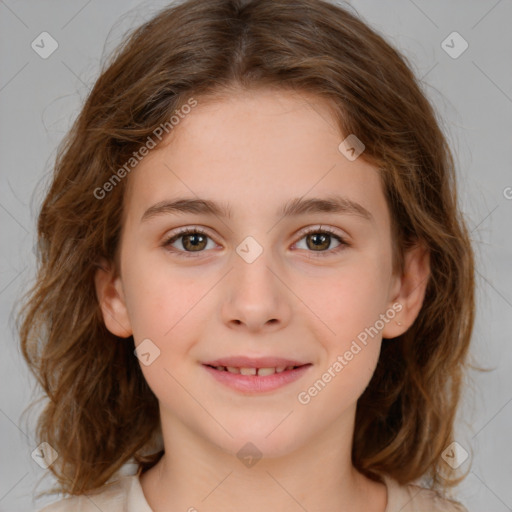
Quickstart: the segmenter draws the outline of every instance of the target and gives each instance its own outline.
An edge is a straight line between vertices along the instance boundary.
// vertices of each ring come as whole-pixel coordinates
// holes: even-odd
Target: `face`
[[[174,129],[165,144],[149,153],[129,176],[120,249],[120,272],[96,276],[106,326],[119,337],[132,335],[142,354],[141,371],[159,401],[163,428],[184,428],[232,454],[250,440],[264,455],[275,456],[292,451],[351,423],[357,400],[371,380],[379,355],[382,338],[398,336],[406,327],[409,311],[399,297],[404,282],[392,274],[392,248],[390,216],[377,170],[360,157],[351,161],[338,149],[342,139],[327,106],[319,98],[287,92],[256,91],[235,93],[228,98],[198,104]],[[260,367],[273,368],[250,376]]]

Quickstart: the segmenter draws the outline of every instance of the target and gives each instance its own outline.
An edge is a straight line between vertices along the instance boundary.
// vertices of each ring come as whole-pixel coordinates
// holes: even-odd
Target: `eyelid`
[[[165,241],[162,243],[167,243],[171,240],[188,234],[195,233],[201,234],[207,236],[215,242],[215,237],[205,228],[198,226],[186,226],[188,227],[178,228],[169,234],[167,234],[163,237]]]
[[[327,225],[319,224],[321,225],[314,225],[306,227],[300,230],[295,236],[299,236],[302,237],[313,232],[322,232],[324,231],[336,236],[344,240],[349,237],[345,233],[338,229]]]

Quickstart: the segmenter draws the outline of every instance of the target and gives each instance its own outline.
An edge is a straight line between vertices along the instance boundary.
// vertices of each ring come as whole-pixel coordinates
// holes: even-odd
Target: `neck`
[[[305,446],[280,456],[258,458],[256,453],[247,448],[247,458],[239,457],[234,453],[228,453],[184,426],[173,418],[162,417],[162,428],[166,452],[158,463],[139,477],[147,501],[154,512],[167,511],[197,511],[208,510],[213,512],[243,510],[247,512],[259,512],[263,510],[279,510],[283,512],[311,511],[320,509],[344,512],[385,512],[387,495],[385,486],[370,480],[354,469],[351,463],[351,436],[345,436],[346,429],[337,424],[333,425],[333,432],[320,433]],[[341,437],[337,432],[345,433]]]

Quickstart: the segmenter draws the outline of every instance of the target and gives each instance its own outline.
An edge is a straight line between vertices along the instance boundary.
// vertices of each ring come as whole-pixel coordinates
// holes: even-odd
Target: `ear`
[[[386,324],[382,332],[383,338],[394,338],[406,332],[416,319],[422,307],[426,290],[430,275],[430,254],[427,248],[422,244],[417,244],[407,251],[404,257],[404,267],[403,274],[394,278],[391,295],[391,299],[388,307],[394,310],[396,313],[393,319]]]
[[[125,301],[121,278],[120,276],[116,276],[112,266],[104,259],[102,259],[95,274],[95,283],[96,293],[102,313],[105,325],[110,332],[120,337],[126,338],[132,335],[132,330]]]

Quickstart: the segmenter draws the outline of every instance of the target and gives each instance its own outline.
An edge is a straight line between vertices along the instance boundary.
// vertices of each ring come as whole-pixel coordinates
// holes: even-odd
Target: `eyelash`
[[[209,234],[200,228],[184,228],[165,240],[162,244],[162,246],[172,253],[185,257],[196,257],[206,251],[188,251],[178,250],[174,248],[169,248],[170,245],[180,238],[188,234],[200,234],[212,239]],[[324,228],[320,227],[303,232],[299,241],[310,234],[328,234],[340,242],[340,245],[334,249],[323,251],[307,251],[314,253],[314,257],[325,257],[334,254],[350,246],[342,237],[329,227]]]

